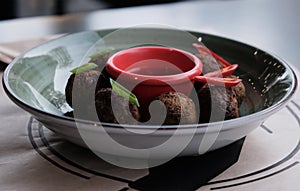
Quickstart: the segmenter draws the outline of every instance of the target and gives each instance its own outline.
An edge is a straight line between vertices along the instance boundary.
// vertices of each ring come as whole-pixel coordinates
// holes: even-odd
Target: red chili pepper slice
[[[234,64],[223,68],[218,71],[216,71],[210,72],[204,75],[204,76],[209,77],[225,77],[233,74],[237,68],[238,66],[238,64]]]
[[[229,87],[234,86],[241,82],[242,80],[238,78],[235,77],[231,78],[226,78],[214,77],[200,76],[196,76],[194,79],[197,81],[207,83],[214,85]]]
[[[222,78],[224,77],[232,75],[234,73],[238,66],[238,64],[231,64],[223,58],[217,54],[205,47],[205,46],[194,43],[193,46],[200,52],[204,52],[212,55],[216,60],[220,62],[223,67],[220,71],[216,71],[210,72],[206,74],[203,76],[199,76],[195,77],[195,80],[200,82],[209,83],[215,85],[229,87],[234,86],[241,82],[242,80],[236,77],[228,78]]]

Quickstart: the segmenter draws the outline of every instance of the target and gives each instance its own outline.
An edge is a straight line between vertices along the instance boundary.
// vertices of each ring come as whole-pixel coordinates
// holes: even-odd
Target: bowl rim
[[[218,35],[203,32],[188,30],[186,31],[192,34],[199,34],[207,36],[214,38],[218,38],[227,41],[258,50],[265,53],[279,61],[285,68],[290,75],[292,80],[291,86],[285,95],[277,102],[269,107],[254,113],[243,116],[237,118],[226,120],[207,123],[176,125],[139,125],[117,124],[93,121],[89,120],[81,119],[74,119],[76,118],[50,113],[45,111],[34,107],[28,104],[16,95],[10,87],[8,81],[8,77],[11,70],[15,63],[20,59],[26,54],[36,48],[54,41],[57,41],[68,36],[72,36],[77,34],[91,32],[107,32],[111,31],[118,30],[118,28],[113,28],[109,29],[103,29],[88,31],[77,32],[68,34],[48,41],[30,49],[24,52],[18,56],[8,65],[3,73],[2,82],[4,90],[9,98],[17,105],[22,108],[26,111],[33,115],[32,112],[39,113],[40,116],[44,115],[55,119],[62,120],[73,123],[81,123],[87,125],[91,125],[95,127],[102,126],[106,128],[123,129],[126,127],[126,129],[136,129],[149,131],[150,130],[156,129],[159,131],[166,131],[180,129],[185,130],[197,128],[197,131],[204,132],[215,132],[221,130],[217,126],[226,126],[226,130],[233,128],[238,124],[245,124],[245,120],[248,123],[255,120],[256,121],[259,119],[264,119],[268,117],[279,110],[289,102],[295,94],[298,88],[298,81],[296,73],[288,63],[273,53],[243,42],[233,39]]]

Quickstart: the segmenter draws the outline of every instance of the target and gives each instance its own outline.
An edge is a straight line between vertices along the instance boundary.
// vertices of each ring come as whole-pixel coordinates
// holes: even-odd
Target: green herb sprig
[[[109,53],[115,50],[115,48],[109,47],[105,49],[100,51],[100,52],[95,53],[89,57],[93,59],[100,57],[100,56],[104,56],[104,55]]]
[[[71,70],[70,72],[74,73],[72,74],[77,74],[93,69],[97,67],[98,66],[94,63],[87,63],[85,64],[84,64]]]
[[[138,100],[136,96],[131,92],[120,84],[115,81],[114,80],[110,78],[110,83],[112,87],[113,90],[118,94],[126,99],[131,103],[136,105],[136,106],[140,107],[140,105]]]

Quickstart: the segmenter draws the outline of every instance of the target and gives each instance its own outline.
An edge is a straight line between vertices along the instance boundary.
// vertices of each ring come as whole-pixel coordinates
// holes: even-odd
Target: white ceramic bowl
[[[177,156],[196,155],[220,148],[240,139],[261,125],[264,120],[282,108],[291,99],[297,88],[297,80],[294,73],[287,63],[278,57],[252,46],[221,37],[197,32],[190,32],[197,40],[200,36],[205,45],[233,63],[239,63],[238,73],[245,83],[249,91],[247,95],[249,100],[240,109],[241,117],[235,119],[205,124],[195,124],[178,126],[165,126],[161,128],[154,126],[131,126],[123,127],[119,125],[95,122],[79,119],[75,120],[62,114],[69,109],[65,100],[64,89],[71,69],[81,64],[82,58],[86,56],[87,50],[106,35],[115,30],[88,31],[69,35],[48,42],[30,50],[19,56],[8,66],[3,75],[3,85],[8,96],[19,106],[30,113],[46,127],[72,142],[92,149],[96,152],[117,156],[137,158],[144,157],[138,150],[148,149],[149,156],[156,158],[169,157],[173,154]],[[169,43],[179,48],[186,49],[187,44],[183,38],[178,38],[178,31],[164,29],[149,28],[131,30],[126,39],[120,36],[114,41],[115,45],[122,42],[122,46],[128,42],[138,39],[145,39],[150,41],[158,35],[165,37],[164,42]],[[107,142],[107,135],[124,147],[133,148],[136,152],[130,152],[126,150],[116,150]],[[147,134],[156,129],[155,133]],[[160,146],[167,142],[164,146]]]

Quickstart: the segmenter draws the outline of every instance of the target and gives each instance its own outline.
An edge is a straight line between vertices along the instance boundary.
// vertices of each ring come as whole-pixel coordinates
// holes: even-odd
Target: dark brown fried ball
[[[239,106],[237,97],[233,87],[229,87],[223,88],[225,87],[216,86],[205,84],[197,91],[200,107],[200,117],[199,121],[204,123],[208,122],[237,118],[239,115],[238,110]]]
[[[95,93],[99,88],[110,87],[109,77],[100,72],[96,70],[89,70],[84,72],[76,74],[72,74],[69,78],[65,89],[66,100],[68,104],[72,107],[73,106],[72,99],[73,89],[76,88],[78,89],[75,91],[81,95],[75,95],[81,98],[79,99],[86,100],[90,99],[94,97]]]
[[[97,86],[99,75],[100,77],[100,72],[95,70],[90,70],[88,71],[76,74],[72,74],[69,78],[65,89],[66,100],[68,104],[72,107],[73,106],[72,99],[73,89],[77,88],[76,92],[78,92],[82,94],[83,95],[75,95],[82,98],[83,99],[88,99],[92,96],[94,96],[96,86]],[[92,92],[88,91],[87,87],[94,87],[94,89]],[[76,82],[75,80],[76,78]]]
[[[211,72],[221,70],[219,69],[223,68],[221,64],[217,61],[216,60],[213,56],[207,53],[203,52],[202,52],[198,54],[197,53],[197,57],[202,61],[203,65],[202,73],[205,74]]]
[[[239,108],[246,96],[246,89],[243,83],[244,82],[241,82],[239,83],[235,86],[232,87],[232,89],[234,92],[236,96],[238,103]]]
[[[108,59],[109,59],[109,57],[116,51],[110,50],[112,51],[107,50],[107,52],[100,52],[100,54],[96,55],[98,54],[93,55],[89,61],[89,62],[94,63],[98,66],[96,69],[97,70],[102,71],[104,69]]]
[[[98,118],[102,122],[112,123],[131,124],[137,124],[140,119],[140,114],[137,106],[129,102],[128,100],[114,92],[111,88],[101,88],[96,94],[96,103],[95,101]]]
[[[168,93],[164,93],[154,99],[154,100],[158,100],[162,102],[165,106],[167,112],[165,122],[164,120],[164,125],[176,125],[180,123],[181,124],[190,124],[197,123],[197,114],[195,105],[192,99],[191,99],[187,96],[184,94],[177,92],[170,92]]]

